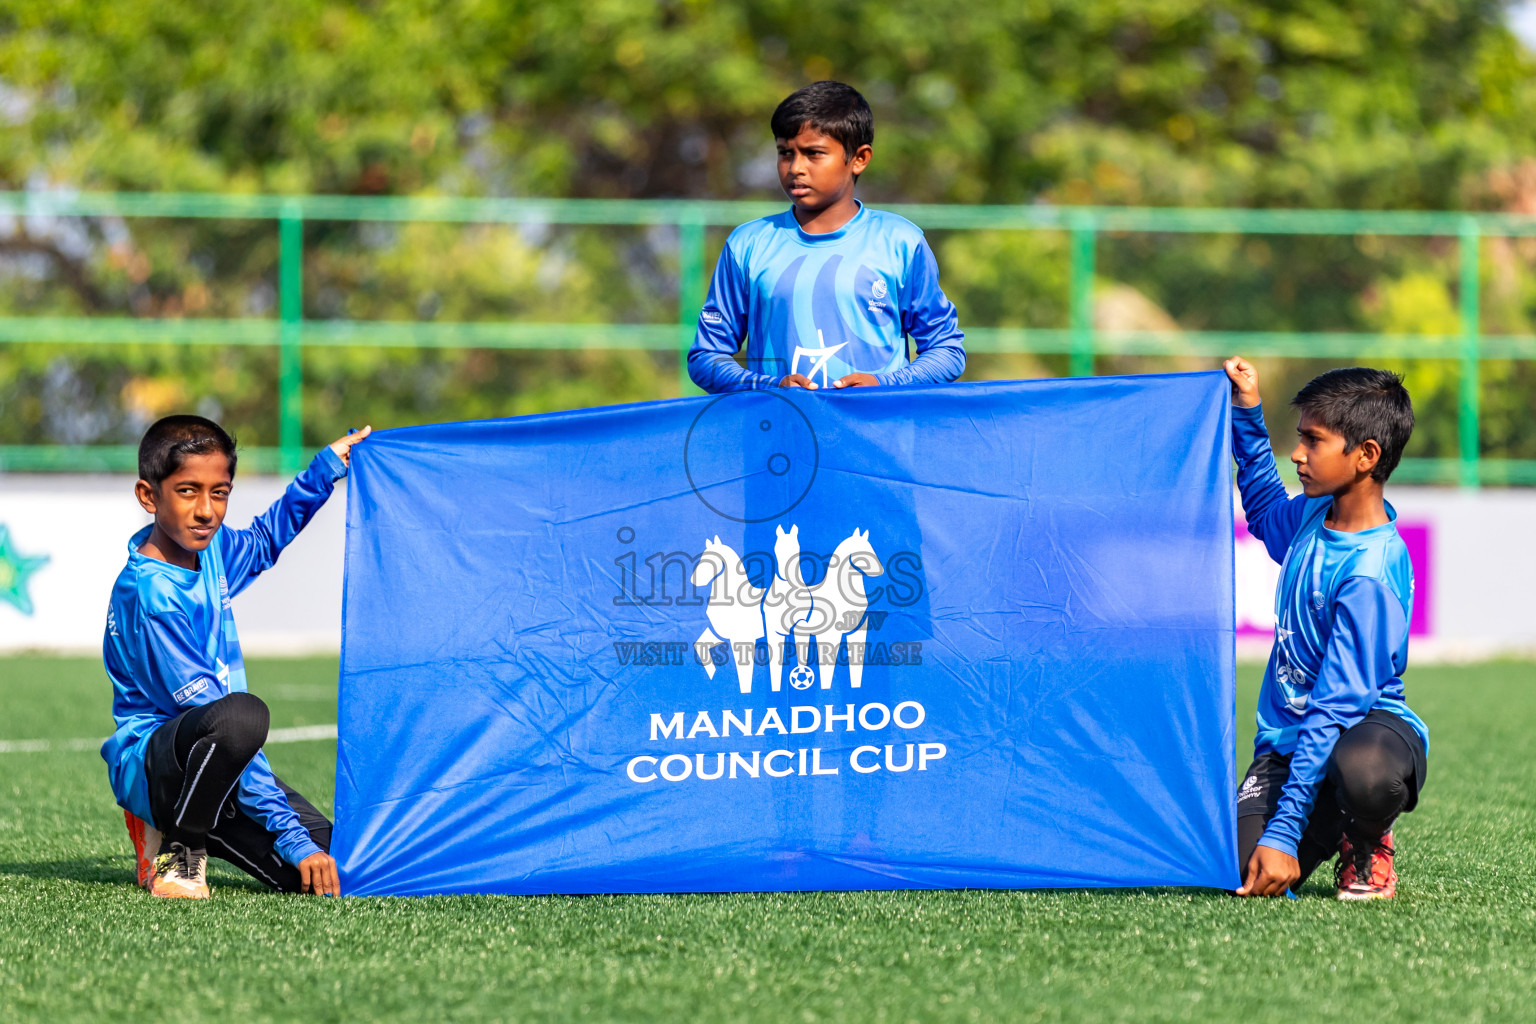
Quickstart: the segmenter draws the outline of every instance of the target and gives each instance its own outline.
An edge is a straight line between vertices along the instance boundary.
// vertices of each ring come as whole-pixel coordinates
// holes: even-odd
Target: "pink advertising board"
[[[1274,593],[1279,577],[1279,565],[1271,560],[1263,544],[1248,532],[1245,521],[1238,518],[1235,529],[1237,636],[1242,639],[1273,637],[1274,627]],[[1427,522],[1398,520],[1398,530],[1408,550],[1415,577],[1415,594],[1409,634],[1414,637],[1428,637],[1432,630],[1431,614],[1433,583],[1431,564],[1432,525]]]

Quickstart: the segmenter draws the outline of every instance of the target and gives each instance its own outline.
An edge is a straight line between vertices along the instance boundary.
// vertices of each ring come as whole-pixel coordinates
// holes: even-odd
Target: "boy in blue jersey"
[[[863,97],[848,85],[824,80],[801,89],[779,104],[770,122],[777,146],[779,182],[792,203],[790,210],[740,226],[729,236],[716,268],[687,361],[692,381],[709,393],[780,386],[809,388],[953,382],[964,369],[965,355],[955,309],[939,287],[936,261],[919,228],[899,216],[866,208],[853,196],[855,183],[872,158],[873,116]],[[744,339],[747,347],[745,368],[734,358]],[[916,359],[908,360],[907,337],[915,343]]]
[[[1414,583],[1407,550],[1395,528],[1396,513],[1383,497],[1383,485],[1395,468],[1415,422],[1410,398],[1397,374],[1362,367],[1329,371],[1307,384],[1291,402],[1299,411],[1299,442],[1291,455],[1305,493],[1291,499],[1280,480],[1262,415],[1257,375],[1250,363],[1235,357],[1225,363],[1233,394],[1233,446],[1247,527],[1282,567],[1276,597],[1276,640],[1259,696],[1255,758],[1237,794],[1240,895],[1282,895],[1308,877],[1318,865],[1337,854],[1336,895],[1345,900],[1392,898],[1395,892],[1393,821],[1416,804],[1427,773],[1428,728],[1406,705],[1401,675],[1406,668]]]
[[[222,527],[236,465],[235,442],[220,426],[197,416],[170,416],[151,426],[140,443],[136,497],[155,520],[129,540],[127,564],[114,584],[102,654],[114,688],[113,716],[118,729],[102,747],[112,789],[124,814],[135,847],[138,882],[157,897],[207,898],[206,863],[209,849],[275,889],[340,895],[336,864],[328,853],[331,823],[307,801],[275,776],[261,750],[270,724],[266,704],[246,691],[244,666],[230,601],[273,563],[346,474],[351,447],[370,431],[352,433],[322,450],[268,511],[242,531]]]

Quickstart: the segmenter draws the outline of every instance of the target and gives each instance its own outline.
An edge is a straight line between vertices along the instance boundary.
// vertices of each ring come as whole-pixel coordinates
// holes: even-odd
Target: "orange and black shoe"
[[[125,809],[124,815],[135,857],[135,882],[142,888],[149,889],[154,872],[154,862],[162,841],[161,833],[155,828]]]
[[[1394,897],[1398,878],[1394,865],[1394,836],[1390,831],[1375,841],[1352,841],[1347,835],[1342,839],[1336,876],[1337,891],[1336,896],[1338,900],[1359,900],[1388,899]]]
[[[172,842],[155,858],[154,871],[149,889],[153,896],[164,898],[208,899],[211,894],[206,877],[207,853],[205,849],[194,849],[180,842]]]

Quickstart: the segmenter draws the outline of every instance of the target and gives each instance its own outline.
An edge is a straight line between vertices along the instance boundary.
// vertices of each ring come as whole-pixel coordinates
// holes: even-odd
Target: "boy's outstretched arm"
[[[691,379],[699,387],[710,394],[773,387],[779,383],[777,378],[742,367],[734,359],[747,333],[748,286],[746,278],[736,260],[728,241],[717,262],[705,303],[701,311],[694,340],[688,355],[688,371]]]
[[[1249,532],[1264,543],[1272,559],[1281,562],[1304,516],[1306,499],[1302,495],[1290,498],[1278,472],[1268,432],[1263,419],[1257,370],[1240,356],[1225,360],[1224,368],[1232,385],[1233,456],[1238,466],[1237,480]]]
[[[303,890],[320,895],[340,896],[339,875],[335,860],[316,845],[292,808],[277,783],[264,752],[258,752],[242,773],[236,788],[235,801],[246,814],[278,837],[274,845],[274,853],[299,870]]]
[[[371,426],[343,437],[320,451],[305,470],[298,475],[279,499],[246,529],[236,531],[224,526],[219,532],[219,541],[222,545],[229,597],[239,594],[257,575],[274,565],[282,550],[294,539],[334,490],[335,483],[346,476],[350,465],[350,449],[371,434]]]
[[[879,384],[902,385],[954,382],[964,370],[966,361],[963,332],[959,329],[957,309],[940,288],[937,262],[925,239],[914,252],[902,293],[904,307],[901,311],[904,333],[913,339],[916,355],[908,365],[889,372],[871,375]]]

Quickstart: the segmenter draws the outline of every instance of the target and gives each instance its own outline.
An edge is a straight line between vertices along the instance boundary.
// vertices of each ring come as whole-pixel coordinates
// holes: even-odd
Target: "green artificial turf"
[[[1431,1021],[1528,1020],[1536,1015],[1536,857],[1532,830],[1536,798],[1536,666],[1501,663],[1471,667],[1415,668],[1408,677],[1410,699],[1432,727],[1431,776],[1419,810],[1399,824],[1400,896],[1385,904],[1336,904],[1321,872],[1297,901],[1245,901],[1207,891],[906,892],[535,898],[326,899],[270,895],[215,861],[213,901],[156,902],[133,886],[126,834],[95,751],[0,753],[0,1020],[608,1020],[1270,1020]],[[0,739],[61,739],[105,734],[108,693],[96,661],[12,657],[0,661]],[[273,727],[334,722],[334,661],[255,661],[249,678],[274,707]],[[275,770],[325,809],[331,805],[334,743],[320,740],[268,748]],[[1249,726],[1258,669],[1241,671],[1240,732]]]

